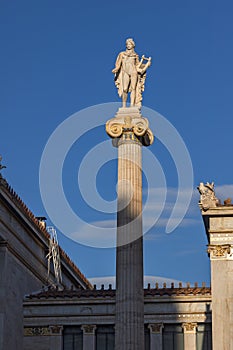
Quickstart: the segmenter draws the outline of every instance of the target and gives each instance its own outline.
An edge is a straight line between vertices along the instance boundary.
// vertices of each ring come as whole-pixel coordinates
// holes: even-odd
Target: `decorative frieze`
[[[229,242],[233,242],[233,236],[232,232],[229,231],[229,233],[220,233],[222,234],[214,233],[210,233],[210,242],[213,243],[211,242],[216,242],[228,244]]]
[[[37,326],[39,327],[25,327],[24,330],[24,336],[47,336],[51,335],[50,331],[50,327],[49,326],[47,327],[41,327]]]
[[[45,326],[47,327],[42,326],[30,327],[25,327],[24,330],[24,336],[47,336],[56,335],[60,335],[62,334],[63,326],[59,325],[54,325],[50,326]]]
[[[183,320],[183,324],[187,324],[194,323],[196,323],[192,321],[197,321],[201,323],[205,322],[207,319],[208,315],[206,313],[194,314],[190,314],[184,313],[186,314],[178,314],[178,320],[179,318],[181,323]]]

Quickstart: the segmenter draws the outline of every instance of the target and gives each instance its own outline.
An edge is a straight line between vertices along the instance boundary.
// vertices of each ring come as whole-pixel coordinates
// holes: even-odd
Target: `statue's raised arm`
[[[133,106],[141,107],[142,95],[144,88],[146,73],[147,68],[151,65],[151,57],[147,58],[143,55],[140,61],[139,57],[135,51],[135,44],[134,39],[130,38],[126,40],[126,51],[120,52],[117,58],[116,62],[115,67],[112,71],[115,75],[115,84],[118,90],[118,94],[122,99],[123,107],[126,107],[126,104],[129,91],[130,93],[130,105]]]

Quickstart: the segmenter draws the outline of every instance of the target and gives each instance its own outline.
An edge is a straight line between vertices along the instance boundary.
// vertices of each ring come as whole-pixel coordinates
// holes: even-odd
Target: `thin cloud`
[[[174,253],[175,256],[184,256],[189,255],[190,257],[190,255],[199,253],[199,250],[197,249],[191,249],[189,250],[180,250]]]
[[[231,198],[233,199],[233,185],[231,184],[228,185],[224,184],[226,185],[216,186],[215,189],[216,197],[220,199],[222,202],[226,199],[230,197]]]
[[[85,242],[86,246],[87,245],[106,248],[114,246],[115,245],[116,237],[116,220],[103,220],[101,221],[96,221],[87,223],[80,227],[79,227],[77,231],[71,234],[70,233],[70,238],[76,241],[80,241]],[[108,229],[109,227],[109,231],[106,235],[106,229]]]
[[[179,227],[186,227],[190,225],[195,225],[200,222],[200,219],[196,218],[183,218],[183,220],[179,223]],[[143,227],[145,231],[147,229],[152,226],[150,224],[154,222],[153,217],[147,216],[145,216],[143,220]],[[165,228],[168,222],[169,218],[170,217],[163,217],[159,218],[155,225],[155,226],[160,228],[164,227]],[[174,225],[178,223],[180,220],[179,216],[178,218],[176,218],[170,219]]]
[[[180,190],[180,202],[176,204],[176,217],[170,218],[173,209],[176,201],[177,193],[177,188],[170,187],[166,189],[162,188],[151,188],[150,191],[151,200],[145,211],[143,213],[143,232],[146,233],[151,229],[152,234],[145,239],[149,240],[158,239],[158,236],[152,232],[159,228],[164,235],[168,222],[174,227],[179,224],[180,228],[197,225],[201,219],[198,206],[198,191],[191,189],[193,194],[191,203],[185,216],[180,222],[180,220],[185,210],[182,198],[185,198],[190,193],[190,189],[186,189]],[[85,244],[92,246],[97,246],[106,247],[115,246],[116,239],[117,223],[116,219],[111,220],[107,219],[103,220],[90,222],[78,228],[76,233],[73,233],[70,238],[79,241],[85,241]],[[162,193],[167,190],[166,202],[164,208],[161,213],[161,205]],[[229,191],[229,186],[221,186],[220,188],[226,192]],[[109,228],[109,232],[105,230]],[[231,187],[233,191],[233,185]]]
[[[144,276],[144,286],[145,288],[150,284],[152,288],[155,287],[155,284],[158,283],[160,288],[161,287],[163,286],[163,283],[166,283],[168,288],[169,287],[170,287],[172,282],[176,288],[180,282],[183,283],[185,283],[184,282],[170,278],[159,276],[152,276],[146,275],[148,276]],[[96,277],[88,278],[91,283],[94,284],[99,288],[103,285],[106,287],[104,288],[108,288],[109,284],[111,284],[113,289],[114,287],[115,289],[116,281],[116,277],[114,276],[107,276],[103,277]]]
[[[150,191],[151,200],[149,205],[147,205],[147,209],[144,213],[143,219],[143,223],[144,231],[148,229],[154,221],[154,220],[162,205],[165,204],[162,212],[155,225],[157,229],[157,227],[166,229],[168,222],[170,226],[176,227],[178,224],[180,228],[198,224],[200,221],[200,217],[198,203],[198,191],[195,189],[183,189],[179,190],[179,201],[177,204],[176,201],[178,192],[178,188],[168,187],[167,189],[163,188],[152,188],[148,191]],[[186,199],[191,193],[192,195],[191,201],[188,208],[186,208]],[[166,202],[162,203],[160,202],[164,191],[167,191],[166,196]],[[172,212],[175,205],[176,205],[176,217],[170,218]],[[182,216],[184,218],[181,220]],[[183,216],[185,212],[185,216]]]
[[[144,235],[144,241],[151,241],[158,240],[164,237],[164,232],[155,232],[151,233],[148,233]]]
[[[187,213],[191,212],[194,209],[198,208],[198,191],[195,189],[179,189],[179,203],[176,203],[176,201],[178,192],[178,188],[168,187],[167,189],[163,188],[153,188],[149,189],[150,192],[151,202],[147,207],[148,211],[156,211],[160,210],[162,205],[164,204],[164,207],[163,212],[172,211],[172,208],[173,210],[175,203],[176,205],[176,210],[178,214],[184,212],[184,210],[188,209]],[[192,198],[190,203],[189,208],[186,208],[186,199],[190,194],[191,193],[192,194]],[[162,203],[163,195],[164,191],[166,191],[166,199],[165,203]],[[144,194],[148,192],[144,191],[143,190]]]

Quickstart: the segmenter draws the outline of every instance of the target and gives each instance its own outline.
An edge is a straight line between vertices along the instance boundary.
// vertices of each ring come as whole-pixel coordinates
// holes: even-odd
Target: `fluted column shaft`
[[[113,145],[118,147],[118,200],[117,223],[117,241],[116,274],[116,311],[115,334],[115,350],[144,350],[144,302],[143,279],[143,250],[142,227],[142,180],[141,157],[141,147],[152,145],[154,137],[152,132],[149,128],[149,121],[141,115],[140,110],[136,107],[119,108],[115,117],[107,121],[106,126],[106,132],[113,140]]]
[[[144,349],[144,306],[143,283],[143,251],[142,228],[142,181],[141,158],[141,144],[133,132],[124,132],[118,144],[118,205],[117,228],[117,255],[116,278],[116,323],[115,350],[140,350]]]

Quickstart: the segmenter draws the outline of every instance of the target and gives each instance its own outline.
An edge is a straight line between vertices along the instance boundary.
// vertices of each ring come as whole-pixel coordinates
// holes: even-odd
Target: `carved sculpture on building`
[[[208,181],[205,185],[202,181],[199,186],[197,188],[199,191],[200,195],[200,199],[199,204],[202,210],[207,210],[212,207],[216,207],[219,203],[219,201],[215,194],[214,187],[214,182],[210,183]]]
[[[147,68],[151,65],[151,57],[147,58],[143,55],[140,61],[138,54],[134,51],[135,43],[131,37],[126,40],[126,51],[120,52],[117,58],[116,62],[115,67],[112,71],[115,75],[115,84],[118,90],[118,94],[122,99],[123,107],[127,107],[126,106],[127,97],[129,92],[131,93],[130,98],[130,102],[131,106],[136,106],[140,108],[142,99],[142,93],[144,90],[145,81],[146,77],[146,72]],[[146,61],[146,63],[143,62]]]
[[[1,164],[2,158],[1,154],[0,157],[0,172],[1,170],[6,168],[7,167]]]
[[[6,181],[3,177],[1,173],[1,170],[6,168],[6,166],[1,164],[2,158],[1,154],[0,157],[0,185],[6,186],[7,185]]]

